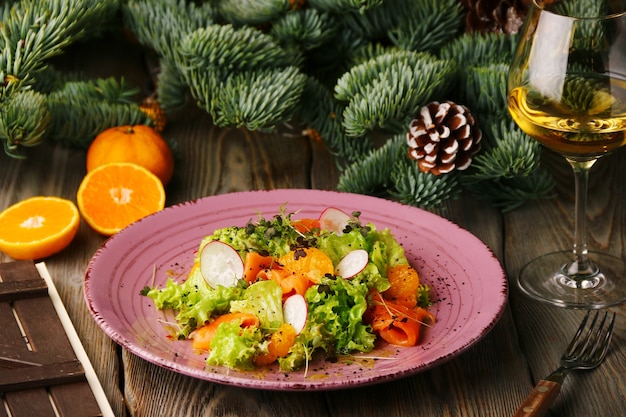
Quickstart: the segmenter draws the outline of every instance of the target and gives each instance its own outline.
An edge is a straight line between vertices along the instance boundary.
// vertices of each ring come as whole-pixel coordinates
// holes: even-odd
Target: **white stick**
[[[109,402],[84,348],[58,293],[54,284],[44,263],[42,262],[35,265],[41,277],[45,280],[48,287],[48,293],[66,333],[77,358],[81,363],[85,371],[85,375],[102,413],[102,417],[115,417],[113,411]]]

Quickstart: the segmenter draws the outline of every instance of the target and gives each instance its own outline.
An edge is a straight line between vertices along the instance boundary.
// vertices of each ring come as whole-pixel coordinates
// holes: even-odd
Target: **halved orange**
[[[146,169],[136,164],[128,163],[110,163],[98,167],[87,173],[80,185],[77,194],[78,207],[83,218],[91,227],[102,235],[109,236],[114,234],[134,222],[148,215],[163,209],[165,204],[165,194],[164,187],[159,178]]]
[[[80,222],[80,216],[75,204],[70,200],[54,197],[36,196],[21,201],[5,209],[0,215],[0,251],[17,260],[34,260],[48,257],[60,251],[69,245],[77,233]]]

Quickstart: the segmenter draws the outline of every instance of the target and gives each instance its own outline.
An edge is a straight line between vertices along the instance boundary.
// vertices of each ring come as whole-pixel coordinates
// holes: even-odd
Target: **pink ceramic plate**
[[[234,193],[209,197],[167,208],[132,225],[110,238],[95,254],[87,268],[84,288],[87,305],[98,324],[114,341],[141,358],[176,372],[198,378],[226,384],[273,390],[338,389],[380,382],[406,376],[432,368],[462,353],[488,333],[500,317],[505,307],[508,291],[506,277],[496,257],[479,239],[447,220],[425,211],[386,200],[367,196],[327,191],[291,189]],[[389,228],[405,249],[410,262],[419,272],[423,283],[430,285],[435,303],[431,308],[438,318],[436,324],[424,332],[419,347],[402,348],[380,343],[374,351],[366,355],[345,358],[333,363],[317,358],[310,363],[308,370],[289,373],[279,372],[276,367],[250,372],[241,372],[219,367],[206,367],[203,356],[192,352],[189,341],[174,341],[168,338],[164,322],[172,320],[172,315],[156,310],[150,299],[139,294],[146,285],[162,285],[168,277],[184,277],[192,264],[193,257],[201,238],[218,228],[234,225],[243,225],[259,216],[272,217],[285,203],[289,212],[299,211],[294,217],[317,217],[325,207],[334,206],[347,212],[362,211],[361,222],[373,222],[379,229]]]

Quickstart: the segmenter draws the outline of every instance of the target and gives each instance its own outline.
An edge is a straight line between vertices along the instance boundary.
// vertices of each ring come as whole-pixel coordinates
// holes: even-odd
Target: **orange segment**
[[[146,169],[138,165],[129,163],[109,163],[96,168],[88,173],[80,184],[77,194],[78,207],[85,221],[96,231],[106,236],[112,235],[135,221],[164,208],[165,202],[165,193],[163,185],[159,178]]]
[[[412,308],[417,304],[417,293],[420,283],[419,275],[415,269],[409,265],[396,265],[389,270],[387,274],[391,287],[383,293],[385,299],[392,300],[401,305]]]
[[[0,215],[0,251],[17,260],[31,260],[44,258],[53,255],[68,246],[75,236],[79,227],[80,221],[79,211],[72,201],[55,197],[48,197],[39,196],[26,199],[7,208]]]
[[[334,267],[331,259],[322,251],[316,248],[302,248],[291,251],[280,257],[278,262],[288,273],[295,274],[300,274],[306,277],[313,283],[319,283],[321,279],[325,274],[334,274]]]

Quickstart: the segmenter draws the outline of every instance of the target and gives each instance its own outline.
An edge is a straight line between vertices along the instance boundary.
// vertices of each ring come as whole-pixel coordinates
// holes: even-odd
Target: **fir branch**
[[[140,92],[139,88],[130,86],[123,77],[119,81],[113,77],[105,78],[100,78],[95,80],[95,89],[105,101],[112,103],[129,104],[135,103],[134,97]]]
[[[349,101],[359,93],[363,91],[372,81],[378,79],[385,70],[392,70],[399,67],[405,68],[408,66],[414,68],[418,71],[420,66],[437,61],[435,57],[427,53],[418,53],[410,51],[403,51],[395,49],[390,51],[384,50],[384,54],[376,56],[369,60],[353,67],[350,70],[337,80],[334,90],[335,94],[335,98],[341,101]],[[400,71],[397,68],[395,72]]]
[[[379,5],[383,4],[383,0],[307,0],[307,4],[312,7],[325,11],[339,13],[353,11],[364,12]]]
[[[552,176],[540,168],[541,145],[523,133],[509,118],[508,122],[490,125],[490,129],[486,129],[487,136],[491,136],[493,145],[486,151],[476,156],[468,172],[461,179],[461,183],[471,191],[481,198],[490,199],[496,207],[500,207],[504,211],[510,211],[520,206],[530,199],[546,198],[551,196],[555,184]]]
[[[371,60],[374,60],[378,57],[390,53],[402,53],[398,47],[383,45],[379,43],[367,43],[354,49],[348,58],[349,69],[354,68]]]
[[[20,147],[29,147],[37,145],[43,136],[50,121],[50,116],[44,95],[40,93],[30,90],[26,90],[12,95],[5,100],[0,110],[0,140],[2,140],[5,153],[10,156],[21,158]]]
[[[271,21],[277,18],[290,8],[290,0],[215,0],[215,6],[221,20],[232,24],[237,27],[245,25],[260,25]]]
[[[530,175],[539,165],[540,161],[541,147],[539,143],[529,137],[511,122],[503,122],[499,125],[492,125],[490,133],[485,136],[492,136],[495,144],[484,152],[475,156],[468,175],[465,181],[469,183],[485,180]]]
[[[123,25],[135,34],[140,43],[153,49],[163,59],[168,63],[176,62],[178,47],[183,37],[197,29],[213,24],[216,13],[211,3],[204,2],[199,5],[185,0],[129,0],[122,8]]]
[[[76,72],[70,73],[58,71],[52,66],[46,66],[38,75],[32,87],[35,90],[43,94],[47,94],[55,90],[62,89],[65,83],[75,81],[88,81],[88,77],[84,73]]]
[[[278,45],[272,37],[252,27],[235,28],[231,25],[219,25],[215,24],[205,28],[201,28],[189,34],[183,38],[180,45],[181,59],[177,64],[182,74],[187,74],[192,70],[209,67],[216,68],[223,72],[241,71],[268,68],[281,68],[293,65],[298,65],[301,61],[301,57],[296,56]]]
[[[164,110],[180,108],[185,104],[189,90],[182,74],[177,65],[180,59],[178,46],[184,37],[196,30],[214,23],[216,13],[210,1],[199,4],[182,0],[130,0],[122,8],[122,14],[124,25],[135,34],[140,43],[154,50],[159,57],[160,65],[160,70],[157,76],[156,95],[159,102]]]
[[[36,83],[39,75],[44,74],[49,59],[62,53],[63,49],[73,42],[94,34],[97,30],[110,21],[119,8],[119,0],[56,0],[38,1],[25,0],[14,3],[11,7],[5,6],[2,11],[3,19],[0,25],[0,77],[4,82],[0,88],[1,116],[4,120],[3,133],[0,137],[4,142],[4,149],[11,156],[19,155],[19,146],[35,146],[46,134],[46,128],[50,120],[50,114],[41,110],[41,96],[22,95],[31,90]],[[22,113],[18,118],[13,112],[19,107]]]
[[[196,85],[192,85],[192,91],[196,94],[204,108],[212,114],[215,123],[219,126],[226,126],[245,127],[250,130],[271,130],[278,124],[286,122],[291,119],[302,94],[307,77],[295,67],[288,67],[280,70],[268,69],[263,69],[256,71],[249,71],[237,72],[230,75],[223,81],[205,81],[209,78],[199,78],[200,82]]]
[[[423,208],[433,208],[450,199],[457,198],[460,193],[458,185],[458,172],[436,176],[431,173],[425,173],[420,171],[416,162],[404,154],[396,160],[391,177],[393,182],[393,186],[390,190],[390,195],[394,197],[399,201],[405,204]]]
[[[71,103],[53,93],[49,98],[48,103],[52,117],[51,130],[48,134],[52,139],[65,145],[79,148],[87,149],[98,133],[110,127],[126,125],[141,124],[152,125],[151,119],[135,105],[129,104],[109,103],[104,101],[78,100],[74,99]]]
[[[512,60],[514,55],[518,40],[516,35],[510,35],[491,33],[470,32],[462,35],[443,46],[438,55],[443,59],[454,60],[463,64],[464,67],[480,67],[498,63],[503,64],[509,64]]]
[[[45,61],[61,53],[63,49],[76,40],[87,36],[89,27],[97,27],[96,22],[102,23],[110,20],[113,14],[119,8],[118,0],[99,1],[95,0],[65,0],[31,1],[23,0],[4,15],[8,17],[0,26],[0,48],[2,52],[0,59],[0,75],[3,79],[7,76],[29,85],[34,82],[34,75],[45,67]]]
[[[385,54],[356,67],[339,79],[335,88],[335,97],[340,100],[350,100],[343,114],[343,124],[347,136],[362,136],[369,130],[390,125],[399,120],[404,121],[416,112],[418,108],[444,88],[445,82],[455,68],[449,61],[438,60],[427,54],[402,51]]]
[[[485,116],[485,120],[506,120],[510,118],[507,108],[508,101],[506,91],[507,80],[509,67],[508,64],[490,64],[492,65],[466,68],[464,78],[465,76],[464,88],[459,91],[459,97],[468,107],[472,109],[478,114]]]
[[[400,18],[399,24],[388,32],[388,36],[392,43],[401,49],[417,51],[435,51],[458,33],[462,26],[464,14],[461,2],[457,0],[411,0],[398,3],[394,10]]]
[[[312,76],[329,85],[334,85],[338,78],[350,69],[353,65],[352,58],[355,53],[367,45],[368,41],[359,37],[351,31],[341,29],[341,23],[337,21],[336,26],[335,35],[328,41],[318,48],[307,51],[307,62],[312,64],[306,66],[307,73]]]
[[[188,85],[184,80],[180,72],[176,66],[162,59],[160,63],[159,73],[157,74],[156,95],[160,104],[164,110],[182,108],[187,101],[190,94]]]
[[[470,189],[478,198],[488,200],[496,207],[500,208],[501,211],[508,212],[520,207],[528,201],[544,198],[554,198],[554,179],[548,172],[540,168],[533,171],[528,175],[505,178],[492,179],[488,181],[483,181],[473,184]]]
[[[297,117],[301,123],[316,130],[326,145],[329,151],[337,157],[338,166],[342,168],[342,162],[353,163],[365,157],[373,148],[372,141],[365,137],[357,138],[349,138],[344,135],[341,118],[343,107],[340,103],[333,99],[332,93],[314,77],[308,77],[302,96]],[[315,106],[309,106],[304,103],[315,103]]]
[[[371,150],[365,157],[349,166],[341,173],[337,187],[339,191],[371,195],[382,195],[386,194],[391,186],[391,176],[395,167],[395,162],[406,147],[406,138],[404,134],[399,134],[389,139],[382,147]]]
[[[328,13],[323,13],[315,9],[308,8],[289,12],[279,18],[273,23],[270,31],[270,35],[284,45],[293,45],[297,46],[305,51],[311,50],[319,47],[334,37],[337,31],[336,22],[333,16]]]
[[[400,15],[399,10],[403,10],[407,4],[411,4],[412,0],[394,0],[393,2],[385,1],[380,5],[368,9],[364,11],[358,11],[354,10],[341,13],[338,16],[340,28],[341,27],[352,32],[359,38],[363,38],[369,41],[377,41],[385,39],[390,30],[398,26],[400,19]]]

